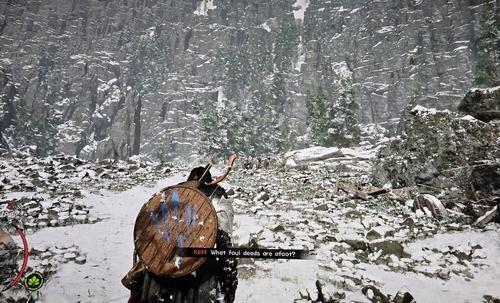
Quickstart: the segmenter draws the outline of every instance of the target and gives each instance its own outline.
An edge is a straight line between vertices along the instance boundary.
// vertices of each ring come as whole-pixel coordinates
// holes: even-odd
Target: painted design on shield
[[[181,202],[179,193],[174,189],[172,193],[171,204],[172,204],[170,208],[166,200],[161,199],[160,206],[157,210],[150,212],[151,222],[154,226],[158,234],[161,234],[163,239],[168,242],[176,241],[177,247],[183,247],[184,244],[188,245],[191,243],[184,243],[185,236],[183,233],[183,227],[185,233],[189,233],[194,232],[198,216],[197,215],[197,210],[192,208],[192,206],[188,203],[184,203],[181,208]],[[170,228],[171,224],[177,225],[178,234],[173,236]],[[177,260],[176,263],[181,262],[181,260]],[[182,211],[184,211],[184,216],[182,216]]]

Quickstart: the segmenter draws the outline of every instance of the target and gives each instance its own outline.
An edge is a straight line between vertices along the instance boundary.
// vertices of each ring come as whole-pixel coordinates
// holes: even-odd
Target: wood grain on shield
[[[188,228],[194,230],[186,230],[186,222],[188,219],[185,211],[182,211],[178,223],[173,225],[174,226],[171,231],[172,235],[182,235],[183,239],[180,247],[189,247],[195,238],[206,237],[205,234],[209,230],[209,226],[197,225],[195,224],[194,228]],[[196,216],[205,217],[204,213],[210,213],[210,208],[204,195],[187,188],[179,190],[179,196],[184,197],[180,202],[180,209],[185,209],[189,207],[193,208],[199,205],[199,211],[203,211]],[[204,259],[200,260],[197,258],[183,258],[178,270],[173,274],[176,276],[182,276],[193,271],[202,264]],[[161,268],[165,263],[167,266],[164,271],[169,273],[173,269],[171,265],[175,263],[175,250],[171,255],[164,254],[163,256],[157,252],[157,255],[151,260],[152,268]],[[169,243],[162,241],[161,242],[160,252],[168,249]],[[195,199],[202,199],[199,203],[195,203]],[[196,267],[195,269],[191,268]]]
[[[149,239],[146,246],[143,249],[144,253],[142,257],[144,264],[148,264],[152,265],[157,255],[162,252],[172,255],[176,252],[168,247],[162,247],[162,245],[165,241],[163,236],[160,232],[159,234],[157,228],[150,220],[149,225],[144,231],[147,239]],[[158,202],[153,204],[154,208],[152,211],[156,211],[157,215],[161,214],[160,209],[160,204],[164,202],[168,205],[168,201],[171,201],[173,191],[167,190],[169,189],[164,189],[158,196],[160,197]],[[166,230],[165,227],[161,230],[164,232],[170,232],[172,235],[179,231],[175,230]],[[162,201],[161,198],[163,192],[165,193],[166,199]],[[160,218],[157,220],[161,221],[165,220],[165,218]],[[151,220],[151,212],[150,217]]]
[[[159,193],[154,195],[142,208],[139,214],[146,214],[148,215],[141,216],[139,215],[136,221],[135,226],[134,234],[135,238],[134,242],[136,245],[136,251],[145,250],[151,242],[151,235],[155,235],[153,231],[154,227],[151,223],[151,212],[156,211],[155,205],[159,205],[162,201],[158,201],[161,199],[162,193],[165,193],[166,200],[167,199],[171,198],[170,192],[165,189]],[[140,226],[142,228],[135,229]]]
[[[188,182],[188,186],[182,185],[166,188],[152,197],[141,209],[137,218],[134,229],[135,246],[139,259],[152,273],[164,277],[179,277],[191,273],[204,263],[205,258],[197,258],[185,257],[181,259],[175,258],[178,247],[189,247],[212,248],[216,242],[217,224],[217,216],[214,208],[206,196],[196,188],[197,184]]]
[[[174,249],[178,247],[177,239],[179,234],[184,235],[181,228],[185,219],[185,212],[181,210],[187,206],[183,204],[193,198],[192,191],[186,192],[185,188],[179,188],[177,191],[180,199],[179,204],[179,214],[169,214],[170,218],[173,219],[171,224],[164,226],[163,232],[167,232],[170,233],[170,241],[165,241],[163,235],[156,233],[154,243],[160,246],[153,250],[154,254],[150,256],[149,263],[154,268],[160,268],[164,265],[168,267],[168,271],[165,267],[164,271],[169,272],[173,270],[173,265],[175,262],[175,255],[176,249],[171,250],[171,246],[174,245]],[[173,218],[179,216],[177,219]]]

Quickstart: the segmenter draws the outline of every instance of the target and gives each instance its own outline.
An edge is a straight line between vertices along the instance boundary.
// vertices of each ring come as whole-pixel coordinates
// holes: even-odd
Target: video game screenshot
[[[500,303],[500,0],[0,0],[0,303],[491,303]]]

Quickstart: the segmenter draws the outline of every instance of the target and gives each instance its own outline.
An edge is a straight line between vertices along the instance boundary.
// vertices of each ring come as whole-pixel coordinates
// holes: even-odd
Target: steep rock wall
[[[408,103],[440,108],[455,108],[472,83],[475,55],[476,22],[483,0],[408,0],[404,1],[302,0],[256,0],[234,1],[206,0],[116,0],[28,1],[0,2],[0,54],[2,70],[8,71],[11,82],[1,81],[3,114],[1,133],[24,138],[33,128],[37,136],[23,140],[41,145],[50,142],[42,151],[56,150],[89,158],[125,158],[139,152],[163,159],[195,152],[200,145],[199,113],[202,100],[217,100],[221,95],[228,96],[237,108],[243,108],[257,90],[279,89],[278,103],[282,115],[296,120],[295,129],[304,134],[306,121],[305,96],[321,87],[334,99],[336,92],[331,84],[337,76],[336,64],[346,62],[353,74],[356,97],[361,106],[359,117],[362,122],[380,122],[398,116]]]

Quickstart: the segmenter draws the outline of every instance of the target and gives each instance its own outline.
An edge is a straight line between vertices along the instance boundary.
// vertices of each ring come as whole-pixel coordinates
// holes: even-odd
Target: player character
[[[208,258],[194,273],[176,278],[165,278],[157,276],[135,263],[134,267],[121,282],[132,291],[128,303],[155,303],[159,302],[174,303],[180,302],[191,303],[207,303],[211,302],[224,303],[233,303],[237,286],[237,260],[233,258],[224,258]],[[211,164],[204,167],[200,166],[192,169],[186,181],[178,185],[197,180],[201,181],[201,185],[198,189],[208,197],[216,211],[218,219],[218,227],[216,243],[216,247],[232,247],[231,237],[233,221],[233,215],[232,200],[227,196],[226,190],[213,180],[210,170]],[[225,175],[216,179],[218,181],[224,178],[230,170],[230,167]]]

